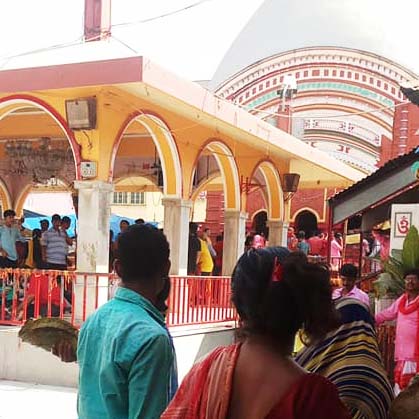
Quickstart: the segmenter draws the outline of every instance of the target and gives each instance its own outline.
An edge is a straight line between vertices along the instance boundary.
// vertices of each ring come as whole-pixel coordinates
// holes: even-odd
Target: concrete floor
[[[0,419],[20,419],[24,418],[31,419],[77,419],[76,405],[77,401],[77,389],[72,387],[53,386],[36,384],[24,382],[0,380]],[[233,340],[234,329],[235,323],[228,323],[170,328],[173,336],[178,360],[178,369],[180,382],[194,362],[209,352],[216,346],[230,344]],[[12,349],[4,358],[4,362],[10,364],[10,353],[18,353],[25,349],[37,352],[45,358],[45,362],[41,362],[38,358],[32,359],[29,363],[28,369],[34,370],[34,363],[39,364],[37,372],[46,372],[45,368],[54,369],[60,367],[68,367],[69,363],[63,366],[48,353],[37,348],[33,348],[25,344]],[[0,333],[13,333],[12,328],[0,328]],[[11,379],[20,379],[16,375],[12,376],[3,375],[3,377]],[[0,361],[0,373],[6,371],[5,365],[2,366]],[[16,365],[22,366],[22,359]],[[63,374],[63,370],[58,370],[58,374]],[[0,360],[1,358],[1,348],[0,346]]]
[[[77,419],[76,405],[77,395],[77,389],[66,387],[56,387],[9,381],[0,381],[0,419],[20,419],[24,418],[37,419]]]

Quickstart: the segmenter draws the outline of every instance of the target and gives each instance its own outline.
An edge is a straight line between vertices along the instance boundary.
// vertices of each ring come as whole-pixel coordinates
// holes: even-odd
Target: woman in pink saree
[[[247,251],[239,260],[233,273],[232,282],[233,301],[241,318],[241,325],[238,343],[229,346],[217,348],[202,361],[195,365],[186,377],[168,408],[160,418],[165,419],[318,419],[322,418],[349,419],[349,414],[339,399],[336,387],[323,377],[307,373],[294,362],[291,357],[295,334],[304,325],[305,335],[308,340],[320,339],[336,326],[336,314],[332,305],[329,272],[322,266],[307,263],[303,257],[296,255],[289,257],[289,251],[284,248],[266,248]]]

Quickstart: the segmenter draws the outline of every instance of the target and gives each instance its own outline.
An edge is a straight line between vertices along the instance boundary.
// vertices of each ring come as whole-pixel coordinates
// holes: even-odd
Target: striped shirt
[[[47,263],[65,265],[67,264],[68,245],[66,241],[66,233],[60,230],[56,230],[53,228],[51,228],[42,234],[42,245],[46,247],[46,255]]]

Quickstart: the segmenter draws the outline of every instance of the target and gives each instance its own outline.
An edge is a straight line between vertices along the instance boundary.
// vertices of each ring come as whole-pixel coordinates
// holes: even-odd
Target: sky
[[[264,0],[208,0],[200,5],[177,14],[147,23],[112,28],[112,34],[118,39],[126,43],[141,55],[147,56],[154,61],[183,77],[192,80],[204,80],[211,79],[228,48],[253,14]],[[83,31],[83,20],[84,0],[2,0],[0,19],[0,59],[24,52],[59,44],[71,42],[81,38]],[[156,16],[191,5],[197,0],[112,0],[112,24],[136,21]]]

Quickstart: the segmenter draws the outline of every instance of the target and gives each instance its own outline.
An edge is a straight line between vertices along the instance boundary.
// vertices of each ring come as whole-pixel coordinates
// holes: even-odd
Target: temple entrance
[[[318,229],[318,222],[317,218],[313,212],[306,210],[304,210],[297,215],[295,222],[296,232],[300,231],[304,231],[306,235],[306,238],[310,237],[314,235]]]

